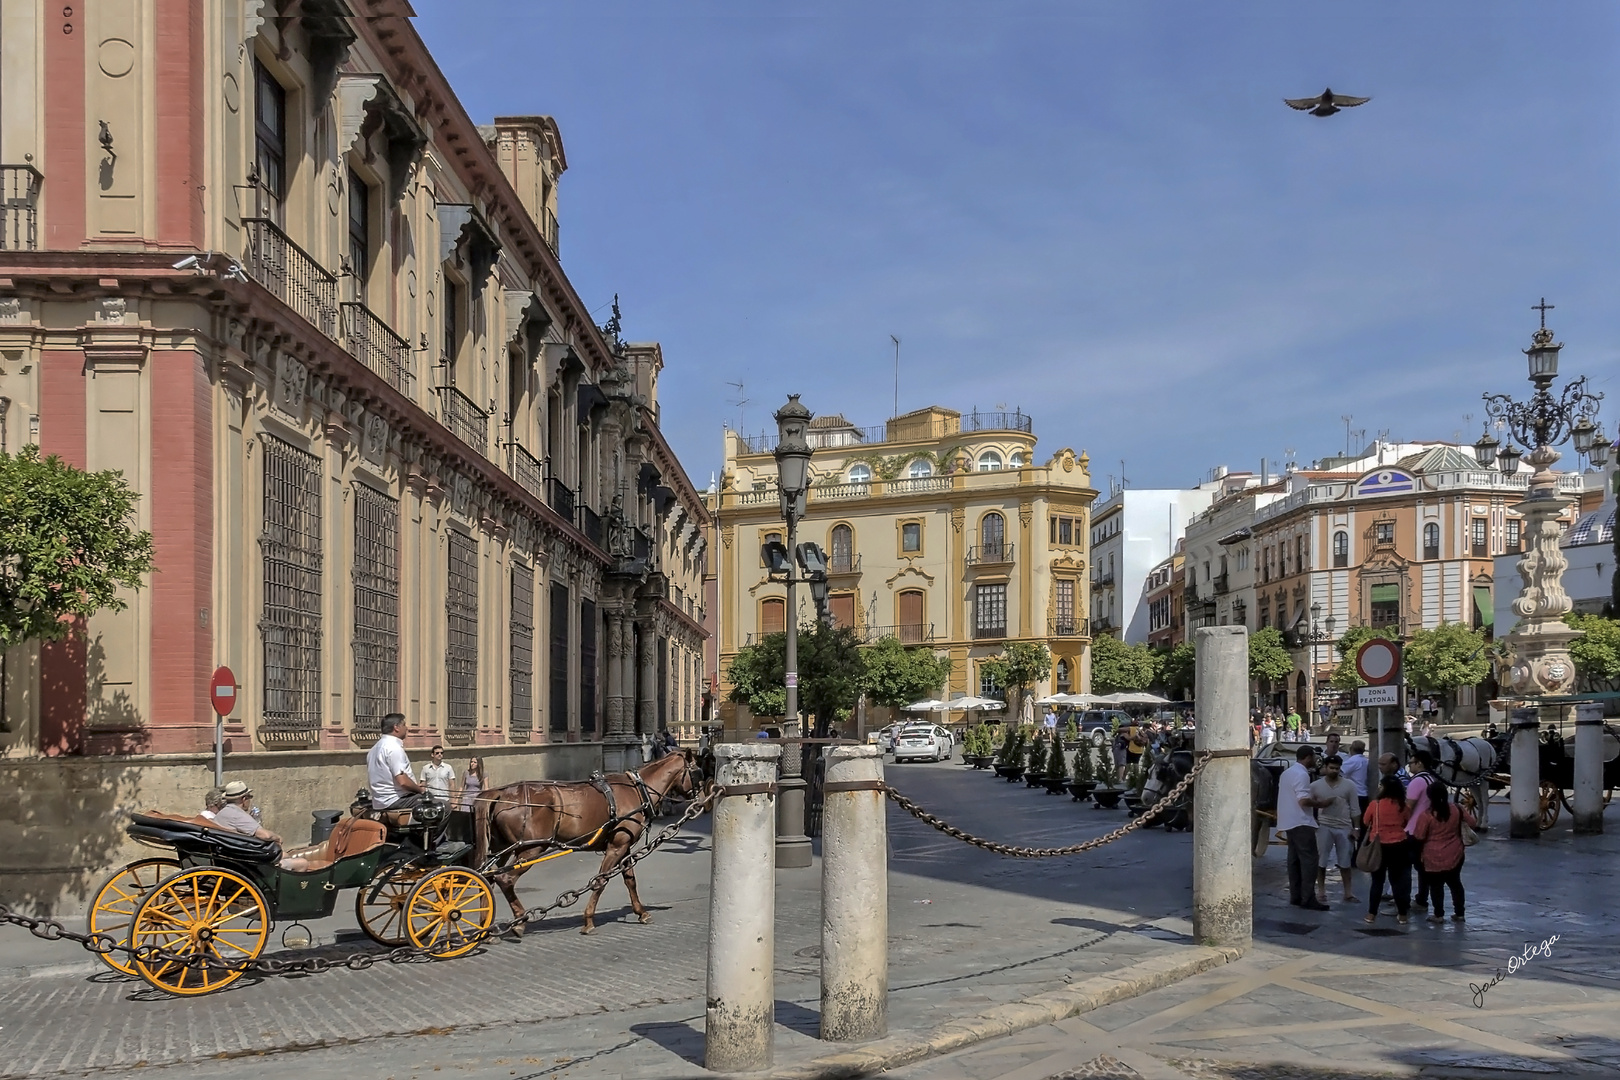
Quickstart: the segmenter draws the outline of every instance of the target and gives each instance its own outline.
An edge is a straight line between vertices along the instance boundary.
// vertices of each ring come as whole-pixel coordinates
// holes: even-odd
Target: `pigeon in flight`
[[[1331,116],[1345,108],[1361,105],[1372,99],[1368,97],[1356,97],[1334,93],[1329,87],[1320,96],[1308,98],[1284,99],[1286,104],[1296,110],[1310,112],[1312,116],[1323,117]]]

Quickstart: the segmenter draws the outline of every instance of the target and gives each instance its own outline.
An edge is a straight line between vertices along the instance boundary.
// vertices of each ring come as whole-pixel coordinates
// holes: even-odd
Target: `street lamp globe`
[[[1332,639],[1335,635],[1337,623],[1337,619],[1330,615],[1325,620],[1324,625],[1328,639]]]
[[[1583,415],[1571,426],[1570,433],[1574,447],[1579,454],[1586,455],[1591,451],[1598,431],[1597,427],[1589,417]]]
[[[1543,327],[1534,334],[1532,347],[1524,351],[1528,359],[1530,380],[1539,387],[1545,387],[1557,378],[1559,353],[1563,344],[1553,342],[1553,332]]]
[[[809,467],[812,450],[807,439],[808,425],[812,415],[808,409],[800,403],[798,394],[792,394],[785,405],[773,415],[778,425],[779,439],[774,454],[778,469],[779,488],[784,498],[795,500],[807,490]]]
[[[1481,437],[1474,445],[1476,459],[1480,466],[1487,468],[1491,467],[1495,462],[1500,444],[1498,440],[1492,436],[1487,428],[1483,433]]]
[[[1313,602],[1310,608],[1311,619],[1313,626],[1320,622],[1322,611],[1322,605],[1318,602]]]
[[[1594,467],[1601,470],[1607,467],[1610,452],[1612,445],[1599,426],[1588,454],[1589,460]]]
[[[1511,441],[1500,450],[1497,456],[1497,466],[1504,475],[1511,476],[1517,473],[1523,453]]]

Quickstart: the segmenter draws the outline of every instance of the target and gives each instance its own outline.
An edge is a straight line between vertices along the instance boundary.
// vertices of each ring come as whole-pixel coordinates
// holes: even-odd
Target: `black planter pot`
[[[1045,777],[1045,773],[1026,773],[1024,778],[1027,786],[1033,788],[1041,786]]]
[[[1048,794],[1061,794],[1065,791],[1068,781],[1066,777],[1062,777],[1046,776],[1042,782]]]
[[[1004,778],[1009,782],[1015,782],[1022,777],[1024,770],[1024,766],[1020,765],[1007,765],[997,764],[995,767],[996,774]]]
[[[987,755],[975,755],[970,757],[964,757],[964,763],[977,770],[987,769],[993,759]]]
[[[1078,801],[1086,799],[1096,787],[1096,781],[1072,781],[1067,786],[1074,800]]]
[[[1137,817],[1142,813],[1144,808],[1140,796],[1133,793],[1127,793],[1121,798],[1130,817]]]
[[[1117,807],[1124,793],[1123,789],[1115,788],[1100,788],[1092,790],[1091,797],[1097,807],[1105,809],[1112,809]]]

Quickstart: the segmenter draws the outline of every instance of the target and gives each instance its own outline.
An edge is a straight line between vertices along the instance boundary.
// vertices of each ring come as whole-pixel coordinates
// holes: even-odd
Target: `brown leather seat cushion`
[[[209,818],[199,815],[192,816],[156,811],[147,811],[142,814],[147,817],[174,821],[227,832],[234,833],[235,831],[228,828]]]
[[[305,872],[323,869],[342,859],[362,855],[383,844],[386,839],[386,831],[381,822],[350,817],[336,823],[328,839],[312,847],[287,853],[286,858],[299,858],[306,861]]]

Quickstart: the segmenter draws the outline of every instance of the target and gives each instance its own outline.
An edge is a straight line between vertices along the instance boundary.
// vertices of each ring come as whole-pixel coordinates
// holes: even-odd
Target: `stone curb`
[[[1153,991],[1240,958],[1246,950],[1234,947],[1186,946],[1169,955],[1154,957],[1109,974],[1091,977],[1067,987],[990,1009],[981,1015],[948,1021],[930,1031],[899,1033],[795,1066],[776,1066],[766,1072],[775,1080],[855,1080],[989,1040],[1047,1024]],[[760,1073],[738,1075],[758,1077]]]

